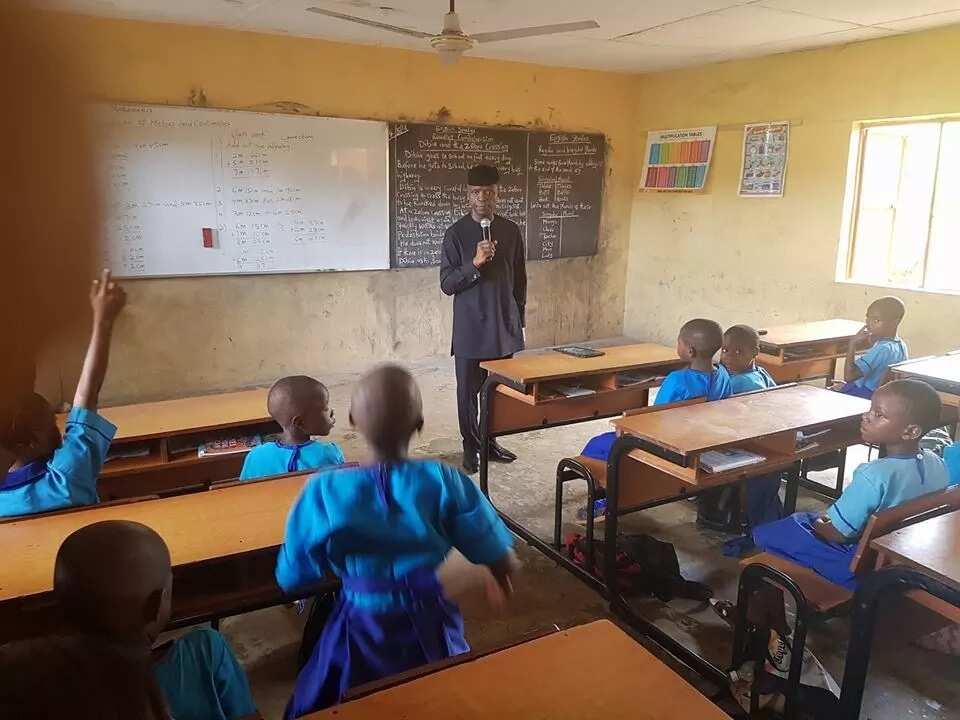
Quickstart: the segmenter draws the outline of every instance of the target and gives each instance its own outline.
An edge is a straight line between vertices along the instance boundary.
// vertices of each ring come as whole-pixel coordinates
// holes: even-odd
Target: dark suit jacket
[[[526,286],[525,249],[519,226],[507,219],[495,214],[491,227],[491,236],[497,244],[494,259],[477,271],[472,262],[483,234],[480,225],[468,214],[447,229],[442,246],[440,271],[441,289],[445,294],[454,296],[454,312],[451,354],[466,358],[489,359],[504,357],[523,349],[523,329],[525,322]]]

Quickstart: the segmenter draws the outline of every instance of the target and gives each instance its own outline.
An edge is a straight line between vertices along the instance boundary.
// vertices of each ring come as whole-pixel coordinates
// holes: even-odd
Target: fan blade
[[[474,40],[480,43],[493,42],[527,37],[547,35],[590,29],[600,28],[599,24],[594,20],[574,22],[498,31],[469,35]]]
[[[317,7],[308,7],[306,10],[313,13],[348,21],[383,30],[401,34],[421,39],[427,39],[433,36],[432,34],[391,25],[364,18],[343,14]]]

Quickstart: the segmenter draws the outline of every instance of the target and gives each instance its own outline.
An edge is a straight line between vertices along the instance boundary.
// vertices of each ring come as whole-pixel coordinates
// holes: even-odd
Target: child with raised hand
[[[908,359],[908,350],[906,344],[898,335],[898,328],[905,314],[905,306],[899,298],[887,295],[872,302],[867,309],[865,326],[850,340],[844,366],[844,384],[835,386],[841,392],[869,399],[884,380],[890,366]],[[865,348],[866,352],[858,356]]]
[[[71,410],[68,416],[63,437],[58,429],[54,410],[42,396],[28,391],[23,394],[10,427],[0,435],[0,455],[7,455],[8,471],[0,484],[0,516],[25,515],[77,505],[86,505],[98,502],[96,482],[117,428],[96,412],[101,387],[105,377],[114,322],[127,301],[124,290],[112,280],[110,270],[103,270],[100,278],[93,281],[89,298],[93,309],[93,329]]]
[[[411,374],[396,365],[383,365],[366,374],[359,382],[352,397],[350,419],[369,443],[376,462],[367,467],[326,470],[310,479],[290,512],[276,571],[277,583],[288,593],[317,582],[331,572],[342,578],[342,591],[306,666],[300,673],[285,717],[290,719],[339,702],[349,688],[469,651],[459,609],[445,596],[435,571],[454,546],[474,564],[487,566],[504,596],[512,592],[511,577],[515,565],[512,537],[490,503],[466,475],[436,460],[409,460],[408,448],[412,435],[423,427],[421,394]]]
[[[308,376],[289,376],[277,380],[268,393],[267,406],[269,414],[282,428],[282,435],[278,441],[263,444],[251,450],[246,457],[240,476],[241,481],[293,472],[312,470],[345,463],[343,454],[337,443],[314,441],[312,436],[328,436],[335,424],[334,412],[330,407],[328,390],[325,385]]]
[[[153,677],[169,707],[170,715],[177,720],[234,720],[258,718],[245,676],[224,637],[210,628],[198,628],[170,643],[154,648],[155,641],[169,620],[172,585],[171,557],[165,542],[154,530],[136,522],[113,520],[94,523],[76,531],[65,539],[57,554],[54,571],[54,595],[67,621],[77,631],[102,638],[135,655],[152,656]]]

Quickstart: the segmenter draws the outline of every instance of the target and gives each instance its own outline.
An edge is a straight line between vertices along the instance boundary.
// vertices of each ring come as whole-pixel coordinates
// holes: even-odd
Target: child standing
[[[314,441],[312,436],[328,436],[335,424],[334,412],[329,406],[329,392],[323,384],[309,376],[289,376],[276,381],[269,391],[267,402],[268,413],[283,428],[280,440],[255,447],[247,454],[240,476],[241,481],[293,472],[318,469],[326,466],[344,464],[343,452],[335,443]]]
[[[906,344],[898,335],[898,328],[905,314],[905,306],[899,298],[888,296],[875,301],[868,307],[865,327],[850,340],[844,366],[844,384],[837,388],[842,392],[869,399],[882,383],[890,366],[908,359],[908,350]],[[865,353],[856,358],[857,352],[869,347]]]
[[[78,631],[103,638],[133,653],[147,654],[169,620],[172,585],[171,559],[167,546],[157,533],[144,525],[128,521],[103,521],[81,528],[66,538],[58,551],[54,572],[54,594],[67,619]],[[198,628],[169,644],[153,649],[153,675],[169,707],[171,716],[177,720],[235,720],[258,717],[245,676],[223,635],[209,628]]]
[[[470,562],[488,566],[504,594],[510,594],[513,566],[512,537],[489,502],[467,476],[436,460],[409,460],[408,447],[412,435],[423,427],[421,396],[413,377],[400,367],[385,364],[362,377],[353,395],[350,420],[363,434],[375,456],[374,466],[324,471],[311,478],[290,513],[276,571],[277,584],[289,592],[318,581],[331,571],[342,579],[341,595],[307,664],[300,673],[285,717],[294,718],[340,701],[348,688],[469,651],[459,609],[444,596],[434,570],[455,546]]]
[[[946,488],[949,483],[948,472],[943,460],[930,451],[918,448],[922,435],[940,422],[941,406],[939,396],[928,384],[917,380],[899,380],[883,385],[873,396],[870,410],[864,414],[861,424],[863,442],[886,446],[887,456],[861,465],[856,469],[851,483],[836,502],[824,513],[797,513],[784,519],[755,528],[752,536],[757,546],[810,568],[832,581],[852,590],[857,585],[850,566],[859,538],[871,515],[878,511],[894,507],[919,496]]]
[[[86,505],[98,502],[96,483],[117,427],[96,413],[100,390],[106,374],[113,324],[127,300],[123,289],[111,280],[110,270],[104,270],[100,278],[93,281],[90,296],[93,313],[93,330],[63,438],[57,426],[54,410],[44,398],[33,392],[26,393],[19,403],[10,428],[0,435],[0,455],[8,455],[8,470],[0,483],[0,516],[12,516],[36,513],[77,505]]]

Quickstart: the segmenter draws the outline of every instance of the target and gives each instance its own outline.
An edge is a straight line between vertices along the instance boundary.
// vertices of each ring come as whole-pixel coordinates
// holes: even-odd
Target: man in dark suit
[[[441,289],[445,294],[454,296],[454,311],[451,353],[455,358],[459,423],[463,444],[463,466],[470,473],[476,472],[479,465],[478,395],[487,374],[479,365],[484,360],[508,357],[524,347],[526,288],[525,249],[519,227],[510,220],[495,214],[498,194],[499,172],[490,165],[479,165],[470,169],[467,176],[469,213],[448,228],[443,239],[440,271]],[[491,441],[489,448],[490,460],[510,463],[517,458],[514,454]]]

